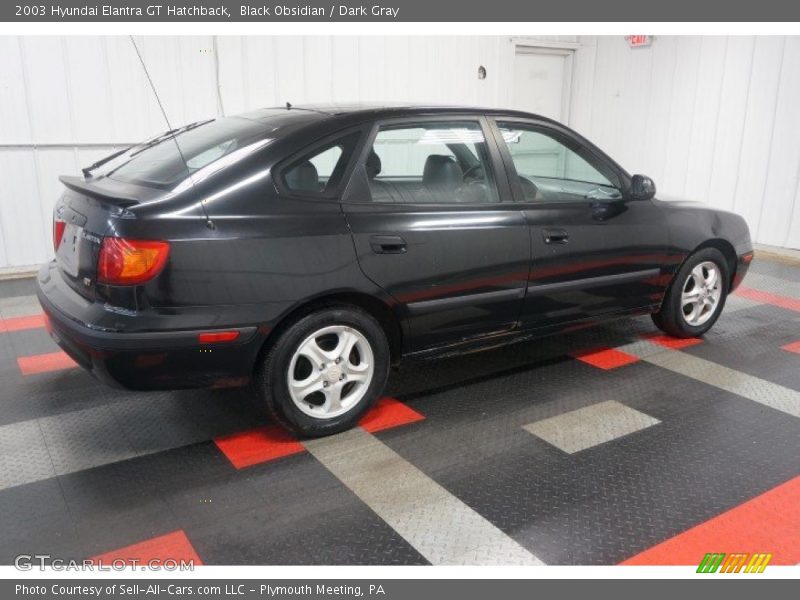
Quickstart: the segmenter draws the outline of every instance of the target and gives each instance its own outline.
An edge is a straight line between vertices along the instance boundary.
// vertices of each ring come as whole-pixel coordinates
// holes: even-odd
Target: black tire
[[[652,315],[652,320],[659,329],[674,337],[683,338],[688,338],[701,336],[711,328],[719,317],[724,307],[729,290],[730,276],[728,263],[722,253],[714,248],[704,248],[689,256],[679,270],[667,291],[660,310]],[[713,262],[717,267],[721,275],[721,296],[710,318],[700,325],[694,326],[687,322],[682,309],[681,300],[683,288],[693,269],[702,262]]]
[[[371,407],[383,391],[388,375],[390,363],[390,351],[385,333],[380,325],[371,315],[355,306],[343,305],[323,308],[301,318],[283,331],[265,355],[257,370],[255,381],[256,387],[275,420],[292,432],[302,437],[318,437],[335,434],[354,427],[367,410]],[[372,378],[363,397],[343,414],[330,418],[316,418],[305,413],[296,405],[291,396],[287,379],[293,356],[304,340],[324,327],[340,325],[356,329],[369,343],[375,364]]]

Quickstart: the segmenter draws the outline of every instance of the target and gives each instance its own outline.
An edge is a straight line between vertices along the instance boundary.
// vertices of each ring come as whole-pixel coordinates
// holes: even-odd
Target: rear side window
[[[357,131],[350,133],[310,150],[283,167],[280,172],[280,179],[284,187],[291,192],[304,195],[327,195],[333,192],[340,183],[361,133]]]
[[[489,161],[489,155],[482,129],[478,123],[458,121],[385,127],[378,132],[365,164],[371,194],[373,202],[400,203],[477,203],[498,202],[498,195]]]

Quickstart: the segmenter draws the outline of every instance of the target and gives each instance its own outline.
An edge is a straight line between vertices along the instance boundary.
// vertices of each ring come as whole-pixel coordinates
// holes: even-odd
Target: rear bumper
[[[246,384],[250,379],[257,356],[265,337],[257,326],[225,327],[225,331],[235,330],[240,333],[235,342],[202,344],[197,340],[200,333],[213,331],[217,328],[145,331],[120,331],[96,325],[98,312],[103,312],[103,321],[107,321],[108,309],[85,300],[67,286],[51,263],[42,267],[37,278],[37,295],[46,317],[46,326],[52,338],[74,360],[103,382],[131,389],[169,389],[189,387],[228,387]],[[136,316],[126,315],[126,323],[130,322]]]

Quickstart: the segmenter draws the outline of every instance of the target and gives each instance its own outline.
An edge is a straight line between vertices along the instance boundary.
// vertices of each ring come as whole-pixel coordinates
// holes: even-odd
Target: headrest
[[[319,179],[316,167],[310,161],[306,161],[287,171],[285,178],[287,186],[294,191],[320,191]]]
[[[463,184],[463,175],[461,169],[452,157],[444,155],[429,155],[426,160],[423,173],[423,184],[427,185],[454,187]]]
[[[369,154],[367,158],[365,166],[367,175],[369,179],[373,179],[381,172],[382,166],[381,160],[378,154],[372,149]]]

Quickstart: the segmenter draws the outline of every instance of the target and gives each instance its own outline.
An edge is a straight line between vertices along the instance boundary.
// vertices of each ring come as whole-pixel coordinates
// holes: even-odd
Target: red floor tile
[[[604,370],[608,370],[620,367],[637,362],[641,359],[637,357],[618,350],[606,348],[596,348],[598,349],[589,350],[573,353],[571,353],[571,356],[587,364]]]
[[[304,446],[294,437],[280,426],[276,425],[270,425],[215,439],[214,442],[217,446],[234,466],[239,469],[302,452],[305,450]]]
[[[773,489],[624,561],[622,564],[635,565],[699,565],[706,553],[716,552],[729,553],[769,553],[773,554],[770,564],[793,565],[800,561],[800,476]]]
[[[44,327],[45,324],[43,312],[38,314],[8,318],[4,319],[0,319],[0,333],[4,333],[35,328]]]
[[[735,294],[758,302],[770,304],[786,309],[800,312],[800,300],[755,289],[744,286],[739,286],[735,292]]]
[[[61,351],[51,353],[17,358],[18,367],[23,375],[29,375],[53,371],[68,369],[78,366],[68,355]]]
[[[240,469],[302,452],[306,449],[299,440],[278,425],[270,425],[215,439],[214,443],[236,468]],[[360,426],[371,433],[423,420],[423,416],[394,398],[384,397],[360,420]]]
[[[798,341],[782,346],[782,349],[791,352],[800,354],[800,341]]]
[[[389,397],[382,397],[375,405],[359,422],[360,426],[367,431],[373,433],[387,429],[424,420],[425,417],[404,404],[393,398]]]
[[[648,334],[644,336],[648,341],[669,349],[678,350],[704,343],[701,338],[677,338],[663,334]]]
[[[183,530],[179,530],[174,532],[147,540],[90,558],[93,562],[108,565],[115,561],[123,561],[129,564],[145,565],[151,561],[157,561],[162,565],[164,560],[187,561],[192,560],[195,566],[203,564],[200,558]]]

